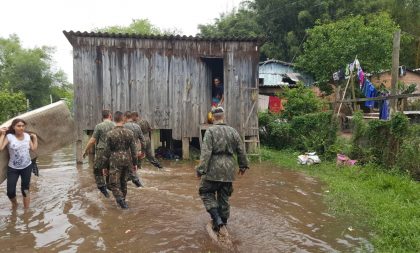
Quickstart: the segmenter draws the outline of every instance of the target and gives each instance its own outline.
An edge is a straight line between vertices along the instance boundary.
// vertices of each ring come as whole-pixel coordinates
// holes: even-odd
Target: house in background
[[[420,69],[413,69],[415,70],[406,69],[405,66],[400,66],[399,71],[398,81],[403,82],[405,85],[416,84],[416,90],[412,93],[420,93]],[[371,76],[371,82],[377,87],[379,87],[382,83],[389,91],[391,88],[391,81],[392,77],[391,75],[391,71],[385,71]],[[418,97],[413,97],[415,98],[408,98],[408,101],[412,101],[418,99]]]
[[[296,69],[292,63],[272,59],[259,63],[259,110],[262,111],[266,110],[268,108],[273,112],[279,112],[283,110],[282,101],[274,95],[280,92],[285,87],[294,87],[299,81],[303,82],[305,86],[311,86],[314,82],[313,77]]]
[[[202,134],[201,128],[207,125],[207,115],[211,107],[213,77],[220,77],[224,84],[224,104],[226,121],[240,132],[243,138],[257,138],[259,131],[255,129],[258,123],[257,106],[258,82],[258,65],[260,41],[256,38],[212,38],[163,35],[148,35],[96,33],[64,31],[64,34],[73,47],[73,67],[75,118],[77,133],[77,160],[81,161],[81,146],[84,132],[92,131],[97,123],[101,122],[101,111],[105,109],[125,111],[137,111],[150,122],[152,128],[159,132],[162,142],[170,143],[182,141],[183,158],[189,158],[189,146],[193,138],[199,139]]]

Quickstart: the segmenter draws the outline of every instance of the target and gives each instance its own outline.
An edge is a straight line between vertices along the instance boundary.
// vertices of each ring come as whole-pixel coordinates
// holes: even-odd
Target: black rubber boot
[[[105,186],[100,186],[102,187],[98,187],[98,188],[103,195],[107,198],[111,197],[110,196],[107,190],[107,187]]]
[[[224,217],[221,218],[224,225],[227,225],[227,218],[222,218]]]
[[[224,224],[218,212],[217,208],[213,208],[207,211],[210,213],[213,223],[213,231],[214,229],[217,233],[219,231],[220,227],[224,225]]]
[[[126,202],[123,198],[117,198],[116,201],[121,208],[124,209],[128,209],[128,206]]]
[[[143,187],[143,185],[138,177],[134,178],[133,177],[132,181],[136,186],[137,187]]]
[[[159,169],[163,169],[163,167],[160,163],[156,161],[154,161],[150,162],[150,163]]]

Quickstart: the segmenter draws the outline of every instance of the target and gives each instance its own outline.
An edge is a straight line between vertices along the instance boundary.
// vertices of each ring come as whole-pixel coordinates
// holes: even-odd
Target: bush
[[[408,130],[408,135],[404,138],[397,160],[396,165],[400,170],[408,172],[412,177],[419,181],[420,181],[420,125],[412,125]]]
[[[305,115],[309,113],[313,113],[321,111],[323,104],[323,100],[317,97],[314,92],[310,89],[306,87],[301,83],[298,83],[298,86],[295,88],[285,88],[283,95],[287,100],[283,114],[289,120],[296,116]]]
[[[335,119],[333,119],[331,112],[321,112],[319,113],[314,113],[301,116],[294,117],[290,122],[291,126],[294,145],[296,149],[303,151],[315,151],[320,154],[324,154],[336,141],[337,123]]]
[[[410,125],[407,117],[401,113],[397,113],[392,117],[390,121],[377,120],[373,120],[368,123],[364,122],[361,113],[356,113],[353,119],[353,132],[352,145],[350,155],[353,159],[358,159],[361,164],[371,162],[381,165],[381,167],[391,169],[395,167],[402,171],[407,171],[414,177],[420,179],[420,126]]]
[[[296,149],[300,151],[315,151],[321,154],[325,153],[329,148],[329,147],[335,143],[336,137],[337,124],[335,120],[333,120],[331,112],[319,112],[295,117],[288,121],[282,119],[278,116],[272,115],[268,113],[260,113],[260,120],[259,120],[261,129],[260,134],[262,143],[265,145],[281,149]]]
[[[0,91],[0,122],[3,122],[21,113],[26,111],[26,99],[25,95],[21,92],[14,93],[6,91]]]

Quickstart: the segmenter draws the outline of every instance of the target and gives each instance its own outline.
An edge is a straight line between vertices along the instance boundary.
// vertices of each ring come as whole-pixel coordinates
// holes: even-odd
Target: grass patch
[[[365,166],[343,167],[338,167],[333,163],[324,161],[320,164],[311,166],[297,165],[297,156],[300,154],[293,151],[268,149],[264,147],[261,151],[263,160],[272,162],[286,169],[300,170],[320,179],[327,184],[329,192],[326,196],[327,203],[334,214],[353,219],[359,227],[370,227],[374,235],[372,241],[376,252],[420,252],[420,185],[409,177],[397,172],[380,170],[377,165],[369,164]]]

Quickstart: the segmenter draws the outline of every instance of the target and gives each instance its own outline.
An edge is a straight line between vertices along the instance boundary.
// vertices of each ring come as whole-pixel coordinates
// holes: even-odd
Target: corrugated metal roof
[[[273,63],[277,63],[287,66],[294,66],[294,64],[292,63],[286,62],[279,60],[270,59],[263,62],[260,62],[259,65],[263,65]]]
[[[257,42],[262,43],[265,38],[257,37],[233,37],[235,36],[229,37],[208,37],[177,35],[147,35],[124,33],[109,33],[95,32],[67,31],[63,31],[65,36],[88,37],[92,37],[115,38],[128,38],[143,39],[166,40],[175,40],[198,41],[224,41],[247,42]]]

